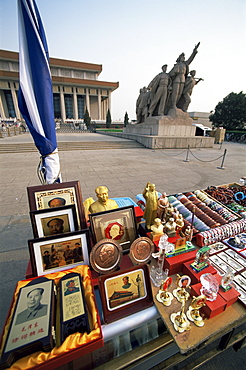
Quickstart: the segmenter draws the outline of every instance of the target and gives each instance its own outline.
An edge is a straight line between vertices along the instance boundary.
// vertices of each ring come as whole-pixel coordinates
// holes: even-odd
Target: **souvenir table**
[[[66,352],[48,362],[44,362],[31,368],[44,369],[57,369],[61,365],[63,370],[74,368],[84,369],[97,368],[93,359],[97,353],[103,358],[104,345],[123,336],[129,338],[132,331],[139,329],[145,331],[144,326],[155,322],[161,317],[168,331],[159,335],[157,330],[153,340],[134,349],[126,356],[117,357],[123,352],[119,351],[112,363],[103,365],[108,369],[114,369],[121,366],[131,366],[143,368],[143,364],[147,368],[157,365],[165,360],[173,359],[172,364],[182,362],[184,354],[189,355],[200,347],[205,349],[209,343],[219,340],[221,349],[225,349],[234,329],[246,323],[246,313],[245,306],[236,301],[228,307],[226,301],[222,299],[215,318],[211,314],[209,319],[205,319],[204,327],[197,327],[194,323],[190,322],[191,330],[179,333],[175,330],[170,318],[171,314],[180,311],[181,304],[174,298],[170,306],[165,306],[156,299],[159,289],[151,283],[150,290],[153,295],[153,305],[149,306],[150,298],[146,305],[144,300],[137,311],[131,310],[127,316],[119,314],[113,321],[107,324],[103,321],[102,308],[102,301],[97,287],[101,276],[95,271],[91,271],[91,282],[95,289],[98,309],[97,317],[100,313],[102,323],[100,335],[97,341]],[[219,219],[214,219],[214,212],[210,212],[211,218],[207,217],[197,208],[198,215],[202,216],[203,221],[193,217],[191,211],[195,208],[185,196],[179,196],[177,200],[171,195],[171,200],[183,210],[184,204],[189,206],[189,210],[184,209],[187,214],[187,220],[192,226],[195,219],[196,233],[200,236],[201,246],[207,241],[211,242],[213,236],[215,242],[228,233],[234,235],[245,230],[245,223],[232,213],[225,211],[230,219],[224,223],[220,222],[219,230],[225,230],[222,236],[217,230]],[[193,250],[190,256],[183,254],[164,259],[169,262],[170,266],[177,269],[171,272],[173,280],[168,290],[172,292],[175,287],[176,273],[181,273],[183,267],[183,273],[188,275],[190,270],[189,265],[195,257],[197,251]],[[139,206],[129,198],[113,198],[118,202],[120,207],[133,207],[137,223],[141,222],[143,213]],[[133,262],[125,252],[118,268],[119,274],[125,274],[124,271],[134,271]],[[26,278],[34,276],[30,262],[27,269]],[[79,219],[80,225],[87,227],[84,217]],[[147,270],[157,263],[151,258],[151,263],[147,265]],[[185,313],[188,309],[191,298],[186,302]],[[235,342],[240,341],[242,334],[235,338]],[[32,210],[34,219],[36,214],[36,210]],[[187,193],[191,200],[193,196],[191,193]],[[194,288],[192,292],[199,294]],[[74,231],[75,237],[79,231]],[[197,283],[193,278],[192,283]],[[208,224],[214,228],[208,228]],[[146,272],[146,265],[143,269]],[[210,270],[215,271],[211,266]],[[52,210],[47,212],[56,212]]]

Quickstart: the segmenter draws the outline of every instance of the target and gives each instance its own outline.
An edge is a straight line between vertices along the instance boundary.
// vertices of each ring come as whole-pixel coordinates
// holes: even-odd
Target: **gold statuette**
[[[201,327],[204,325],[204,321],[202,316],[200,314],[199,309],[204,306],[206,305],[206,296],[202,295],[201,295],[197,297],[193,297],[191,304],[186,314],[189,320],[193,322],[196,326]]]
[[[185,306],[185,300],[183,299],[181,303],[182,303],[181,309],[180,312],[175,313],[171,314],[170,318],[174,326],[174,328],[177,332],[181,333],[185,331],[189,331],[191,328],[190,329],[190,324],[184,312]]]
[[[173,290],[173,294],[176,299],[180,302],[181,302],[181,304],[184,299],[185,301],[189,299],[190,295],[186,290],[186,288],[190,288],[191,280],[189,276],[187,275],[182,275],[184,276],[177,275],[177,279],[176,283],[178,287],[178,288]]]
[[[170,306],[173,299],[173,297],[172,293],[168,292],[167,290],[169,286],[170,286],[172,282],[172,278],[171,277],[167,277],[163,282],[162,280],[162,284],[160,288],[158,294],[157,292],[156,298],[158,301],[158,302],[162,303],[166,306]]]

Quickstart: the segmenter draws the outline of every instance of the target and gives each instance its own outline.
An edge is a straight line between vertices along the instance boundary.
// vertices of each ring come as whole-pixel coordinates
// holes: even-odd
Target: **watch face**
[[[93,269],[99,273],[105,274],[109,272],[115,271],[119,266],[122,259],[122,255],[123,253],[122,248],[117,242],[110,239],[103,239],[94,245],[91,252],[90,257],[90,262]]]
[[[154,244],[151,239],[150,239],[146,237],[141,237],[137,239],[131,244],[130,251],[130,255],[133,261],[137,264],[145,263],[146,262],[150,259],[152,254],[154,250]]]

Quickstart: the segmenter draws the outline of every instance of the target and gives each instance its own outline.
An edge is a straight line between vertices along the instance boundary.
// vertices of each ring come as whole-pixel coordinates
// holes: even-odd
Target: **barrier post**
[[[153,152],[155,152],[156,148],[156,138],[154,141],[154,148]]]
[[[188,156],[189,156],[190,145],[188,145],[187,153],[186,158],[184,161],[185,162],[189,162]]]
[[[222,162],[220,167],[216,167],[219,169],[226,169],[223,167],[226,154],[227,150],[226,148],[224,151],[224,153],[222,158]]]
[[[198,150],[201,150],[202,144],[202,138],[200,141],[200,145]]]

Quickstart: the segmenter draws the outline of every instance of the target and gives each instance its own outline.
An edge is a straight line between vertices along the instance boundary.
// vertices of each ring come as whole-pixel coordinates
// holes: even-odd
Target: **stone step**
[[[58,143],[58,150],[61,151],[86,150],[92,150],[115,149],[124,149],[145,148],[142,144],[132,140],[133,141],[106,141],[84,142],[62,142]],[[26,143],[10,144],[0,143],[0,154],[9,153],[18,153],[31,152],[35,152],[38,150],[33,143]]]

